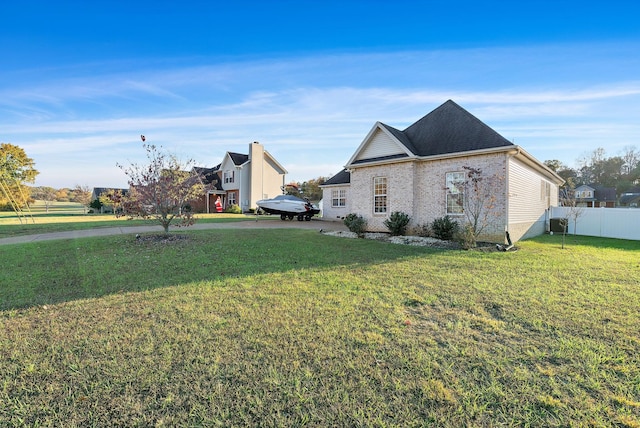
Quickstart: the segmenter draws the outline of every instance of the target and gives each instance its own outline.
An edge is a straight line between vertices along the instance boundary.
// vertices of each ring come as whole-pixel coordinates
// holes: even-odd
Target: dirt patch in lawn
[[[149,245],[165,245],[188,242],[191,238],[187,235],[175,234],[172,233],[168,234],[163,233],[159,234],[147,234],[143,235],[137,234],[135,238],[137,243]]]

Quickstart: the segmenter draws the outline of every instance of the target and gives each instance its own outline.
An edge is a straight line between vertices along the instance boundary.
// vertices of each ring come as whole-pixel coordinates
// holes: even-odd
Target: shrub
[[[242,214],[242,210],[241,209],[238,205],[234,204],[233,204],[229,206],[223,211],[226,213],[238,214]]]
[[[473,226],[471,224],[467,223],[458,230],[456,234],[456,240],[460,242],[461,246],[466,250],[477,247],[477,244]]]
[[[366,219],[365,219],[360,215],[354,214],[356,213],[352,213],[347,215],[344,219],[344,223],[351,232],[356,233],[358,237],[362,237],[366,229],[367,223]]]
[[[459,227],[459,224],[449,216],[445,216],[434,220],[431,225],[431,229],[435,237],[439,239],[446,240],[452,240],[454,237]]]
[[[403,212],[396,211],[391,214],[389,218],[382,223],[385,225],[390,232],[392,236],[398,236],[405,235],[406,233],[407,226],[410,220],[410,216]]]

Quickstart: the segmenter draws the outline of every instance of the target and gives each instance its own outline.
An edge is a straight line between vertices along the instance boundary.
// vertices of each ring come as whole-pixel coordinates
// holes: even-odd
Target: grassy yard
[[[640,426],[639,242],[571,237],[563,251],[558,235],[521,242],[516,253],[439,250],[333,237],[306,230],[185,230],[173,241],[111,237],[0,246],[0,426],[429,426]]]
[[[42,233],[101,228],[119,226],[135,226],[157,224],[150,220],[136,219],[129,219],[125,217],[117,217],[112,214],[86,214],[82,205],[75,203],[63,203],[55,202],[46,210],[43,202],[38,201],[31,208],[29,214],[24,217],[19,217],[13,212],[0,212],[0,238],[19,236]],[[230,222],[256,219],[253,216],[221,213],[217,214],[197,214],[198,222],[204,223],[215,222]],[[279,219],[274,216],[265,216],[260,219]]]

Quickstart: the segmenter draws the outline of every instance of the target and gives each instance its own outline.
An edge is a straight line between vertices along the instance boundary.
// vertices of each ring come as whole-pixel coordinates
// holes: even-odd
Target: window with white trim
[[[451,172],[446,174],[446,214],[451,215],[461,215],[464,211],[464,186],[465,172]]]
[[[374,192],[374,213],[387,213],[387,177],[375,177],[373,182]]]
[[[346,205],[346,190],[344,189],[333,189],[332,192],[332,207],[345,207]]]
[[[232,170],[228,171],[224,171],[223,174],[223,180],[225,184],[228,183],[234,183],[234,171]]]
[[[237,205],[236,192],[232,192],[228,193],[228,206],[235,205]]]

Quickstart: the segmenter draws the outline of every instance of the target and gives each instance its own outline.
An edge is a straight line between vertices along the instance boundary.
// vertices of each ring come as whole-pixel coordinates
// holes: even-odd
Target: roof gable
[[[407,140],[401,131],[379,122],[376,122],[350,160],[348,164],[400,158],[404,158],[412,156],[412,152],[402,140]]]
[[[595,189],[596,188],[584,184],[579,186],[574,190],[578,191],[589,190],[594,191]]]
[[[243,166],[249,159],[248,155],[245,155],[233,152],[226,152],[225,156],[219,166],[218,170],[223,170],[223,171],[232,169]]]

